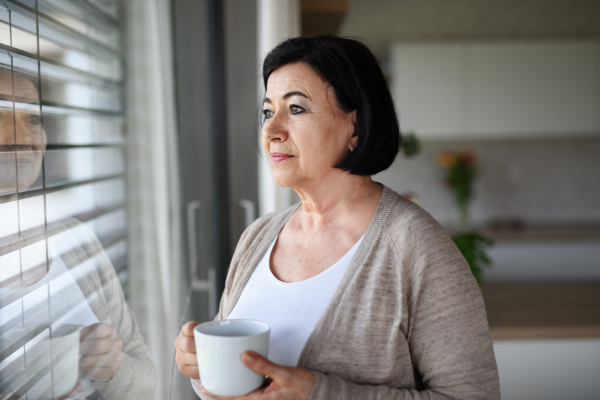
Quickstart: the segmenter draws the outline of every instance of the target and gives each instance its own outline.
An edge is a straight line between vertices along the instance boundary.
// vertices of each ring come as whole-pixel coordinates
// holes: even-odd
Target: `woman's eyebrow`
[[[283,97],[283,99],[287,99],[293,96],[300,96],[306,98],[310,100],[310,98],[306,95],[303,93],[299,91],[294,91],[286,93]],[[270,98],[266,97],[265,97],[263,101],[263,103],[269,103],[270,105],[271,101]]]

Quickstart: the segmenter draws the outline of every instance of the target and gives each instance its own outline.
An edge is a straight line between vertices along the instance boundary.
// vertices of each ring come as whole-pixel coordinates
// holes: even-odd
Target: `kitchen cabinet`
[[[392,79],[391,86],[397,106],[401,127],[405,131],[413,130],[424,140],[483,139],[518,139],[572,137],[600,137],[600,40],[564,41],[465,42],[445,43],[398,43],[391,49]]]

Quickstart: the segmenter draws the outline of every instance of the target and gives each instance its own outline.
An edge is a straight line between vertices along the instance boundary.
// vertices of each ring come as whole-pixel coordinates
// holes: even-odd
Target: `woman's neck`
[[[298,213],[300,225],[305,233],[314,232],[340,225],[368,217],[369,221],[379,201],[382,191],[381,185],[373,182],[370,176],[358,176],[344,172],[333,178],[308,188],[295,189],[302,201],[302,205]]]

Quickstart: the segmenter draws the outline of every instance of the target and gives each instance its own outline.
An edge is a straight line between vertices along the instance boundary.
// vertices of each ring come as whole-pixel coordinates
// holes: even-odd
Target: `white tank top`
[[[330,301],[362,240],[362,238],[339,260],[329,268],[317,275],[303,281],[288,283],[278,280],[270,270],[270,256],[277,238],[271,244],[269,248],[249,280],[228,319],[250,319],[262,321],[270,325],[271,329],[270,336],[269,359],[278,364],[286,366],[297,366],[300,355],[310,335]]]

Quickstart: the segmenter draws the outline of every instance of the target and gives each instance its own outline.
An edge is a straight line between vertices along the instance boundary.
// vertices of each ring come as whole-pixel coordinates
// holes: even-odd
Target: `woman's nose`
[[[262,133],[264,138],[270,142],[276,142],[274,141],[282,142],[286,140],[288,136],[287,123],[286,119],[282,112],[275,112],[272,117],[265,121],[263,125]]]

